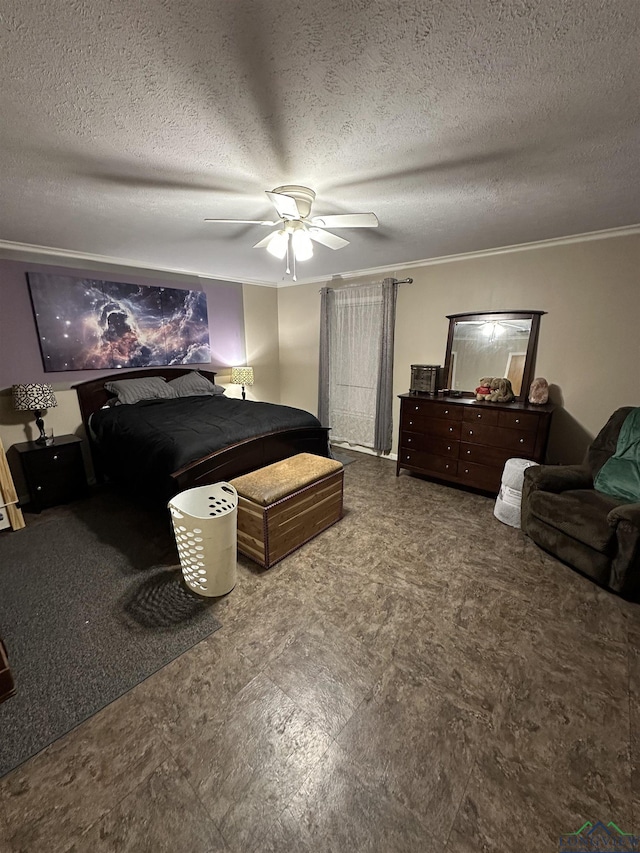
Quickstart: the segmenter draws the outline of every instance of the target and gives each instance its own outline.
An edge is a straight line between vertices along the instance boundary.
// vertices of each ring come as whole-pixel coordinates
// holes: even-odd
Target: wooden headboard
[[[86,434],[90,435],[88,424],[91,414],[103,407],[113,395],[104,389],[105,382],[146,377],[161,376],[168,380],[181,376],[197,368],[169,367],[158,366],[137,370],[118,371],[112,374],[102,376],[97,379],[93,379],[73,385],[77,393],[81,415]],[[198,369],[201,374],[215,384],[216,372]]]

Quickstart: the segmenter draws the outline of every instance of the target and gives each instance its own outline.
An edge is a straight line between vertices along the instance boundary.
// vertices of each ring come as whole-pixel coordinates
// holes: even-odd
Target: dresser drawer
[[[501,411],[496,414],[498,414],[498,426],[506,428],[530,431],[536,431],[540,421],[538,414],[515,411]]]
[[[433,418],[457,421],[461,421],[463,416],[461,407],[449,405],[442,403],[429,400],[402,400],[402,415],[411,416],[421,418]]]
[[[470,443],[495,447],[500,447],[510,451],[516,451],[520,454],[530,454],[535,450],[536,433],[518,429],[511,429],[487,426],[481,424],[469,426],[465,423],[462,428],[461,441]]]
[[[459,458],[462,463],[475,463],[487,466],[497,467],[501,472],[506,461],[514,456],[512,451],[502,448],[464,442],[460,442],[459,447]]]
[[[491,466],[468,462],[461,460],[458,463],[458,476],[462,484],[489,491],[498,492],[501,484],[502,469],[497,469]]]
[[[456,458],[458,454],[459,442],[453,439],[436,437],[422,433],[405,432],[401,432],[400,437],[400,447],[406,450],[416,450],[434,454]]]
[[[494,426],[498,426],[500,412],[486,408],[484,409],[481,408],[482,404],[479,404],[478,407],[466,407],[463,414],[463,423],[481,423],[487,425]]]
[[[438,438],[449,438],[453,440],[459,440],[461,428],[461,421],[456,422],[443,419],[429,418],[418,418],[413,416],[402,419],[401,426],[401,431],[414,432],[418,432],[426,436]]]
[[[436,474],[444,474],[456,476],[458,464],[456,459],[445,457],[430,453],[402,449],[400,456],[401,463],[421,470]]]

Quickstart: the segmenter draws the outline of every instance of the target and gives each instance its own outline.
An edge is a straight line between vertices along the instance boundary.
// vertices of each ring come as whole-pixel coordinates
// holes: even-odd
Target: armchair
[[[536,544],[595,581],[626,598],[640,599],[640,503],[632,503],[597,491],[594,487],[594,479],[604,464],[615,452],[620,428],[633,407],[624,407],[615,411],[590,446],[582,465],[548,466],[533,466],[525,470],[522,498],[522,529]]]

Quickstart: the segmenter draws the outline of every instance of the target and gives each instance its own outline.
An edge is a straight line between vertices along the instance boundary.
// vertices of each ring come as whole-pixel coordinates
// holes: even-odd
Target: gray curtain
[[[323,425],[331,427],[336,440],[371,447],[378,453],[389,454],[392,442],[393,357],[397,286],[396,279],[386,279],[381,283],[346,287],[335,291],[329,287],[321,290],[320,355],[319,378],[318,417]]]
[[[319,358],[318,416],[318,418],[323,426],[330,426],[329,400],[329,376],[330,330],[330,305],[331,289],[325,286],[321,291],[320,335]]]
[[[383,281],[382,289],[383,293],[383,311],[379,379],[377,393],[377,400],[375,430],[375,442],[374,449],[378,452],[389,455],[392,445],[393,366],[395,321],[398,285],[396,279],[388,278]]]

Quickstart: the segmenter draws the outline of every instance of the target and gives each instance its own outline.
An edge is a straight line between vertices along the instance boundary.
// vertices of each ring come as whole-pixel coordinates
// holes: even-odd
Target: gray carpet
[[[105,490],[75,504],[46,511],[39,516],[26,513],[27,526],[24,530],[0,534],[0,632],[6,644],[17,689],[16,695],[0,705],[0,777],[219,628],[211,608],[213,600],[200,597],[184,587],[168,515],[131,506],[117,495]]]

